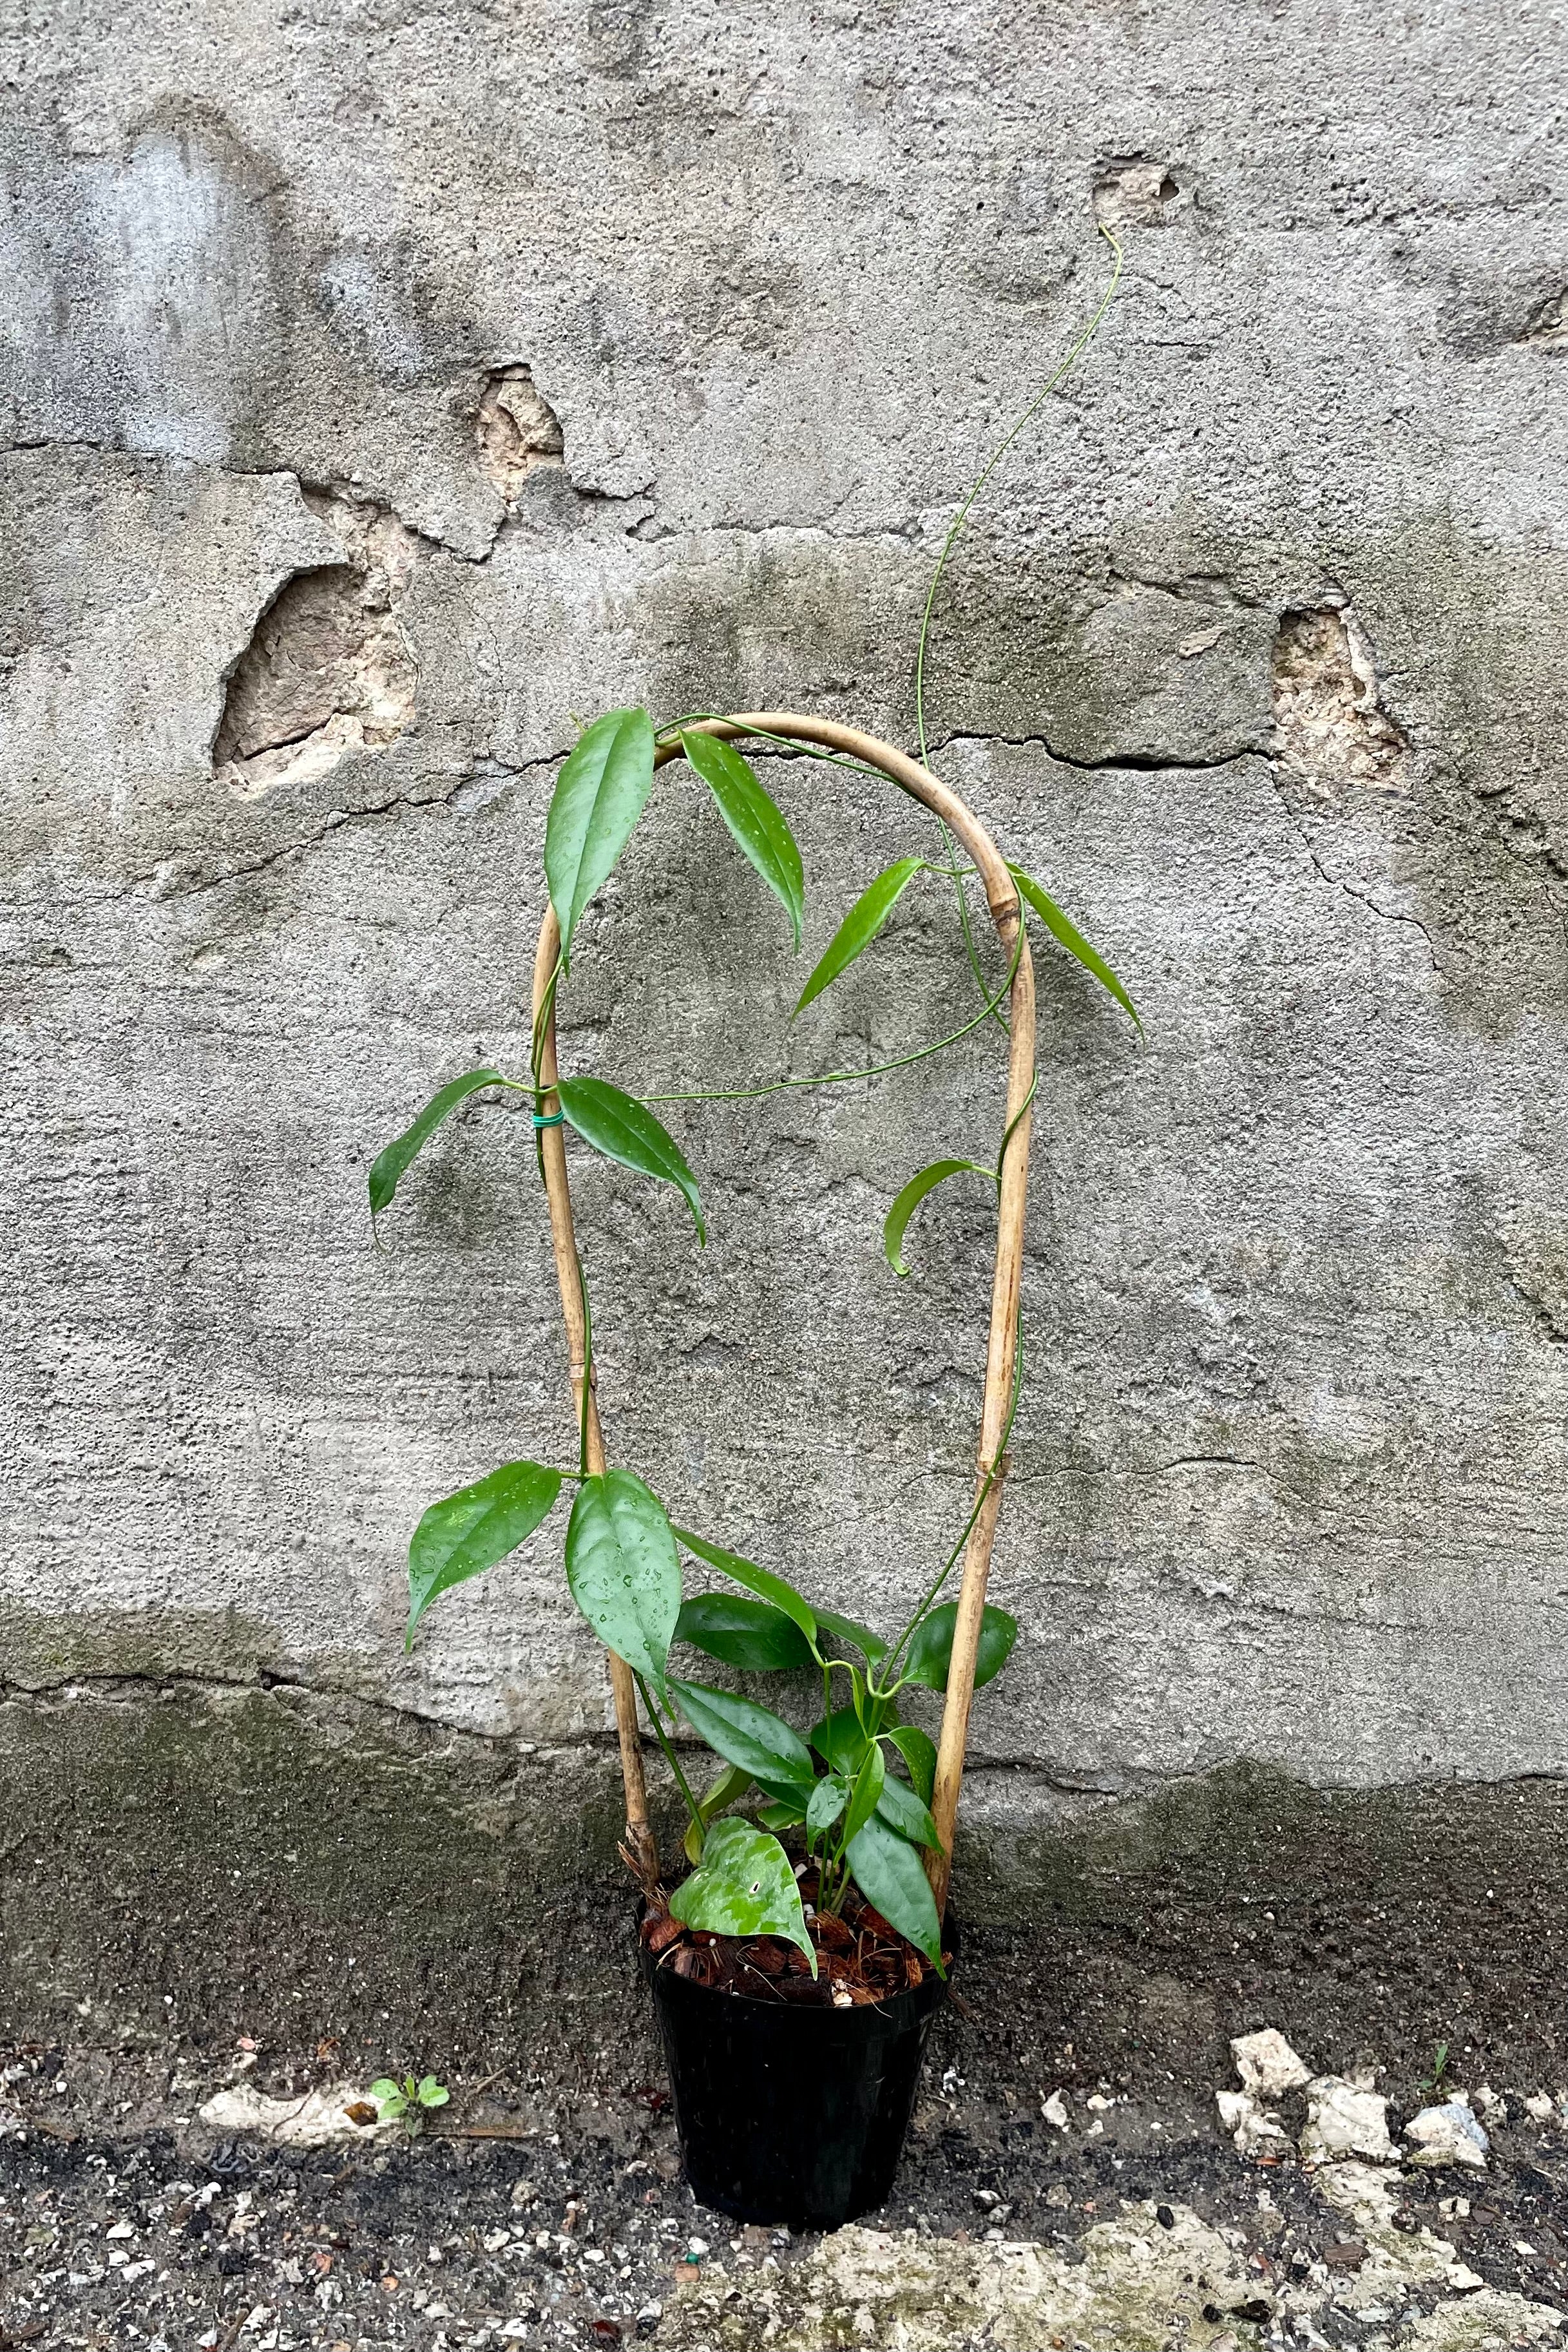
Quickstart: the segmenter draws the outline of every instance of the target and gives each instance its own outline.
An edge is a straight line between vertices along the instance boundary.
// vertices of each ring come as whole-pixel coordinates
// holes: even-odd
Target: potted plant
[[[510,1462],[426,1510],[410,1544],[408,1641],[437,1596],[494,1566],[531,1535],[571,1488],[563,1561],[572,1597],[607,1650],[626,1795],[625,1856],[641,1888],[641,1947],[665,2041],[687,2173],[700,2200],[746,2220],[831,2227],[886,2199],[913,2103],[921,2050],[958,1942],[945,1902],[973,1693],[1006,1664],[1017,1626],[984,1595],[1022,1366],[1019,1300],[1037,1041],[1027,913],[1138,1019],[1121,983],[1038,882],[1004,856],[973,811],[924,764],[923,661],[937,580],[988,465],[949,534],[928,597],[916,667],[921,760],[842,724],[795,713],[700,714],[657,726],[643,709],[612,710],[588,726],[561,768],[545,829],[547,904],[535,954],[531,1065],[525,1076],[480,1066],[445,1085],[370,1170],[372,1214],[386,1210],[415,1157],[457,1105],[489,1088],[530,1096],[571,1367],[577,1443],[570,1463]],[[910,1218],[937,1184],[962,1176],[993,1185],[999,1211],[976,1484],[964,1525],[904,1624],[874,1629],[809,1597],[791,1580],[672,1521],[636,1469],[607,1459],[595,1395],[590,1288],[575,1236],[564,1136],[681,1193],[704,1241],[700,1185],[680,1146],[643,1096],[558,1067],[554,1020],[581,918],[624,849],[664,764],[687,761],[736,844],[781,903],[798,950],[805,895],[799,847],[741,744],[891,781],[938,821],[941,849],[902,856],[872,881],[845,916],[801,992],[797,1013],[834,983],[874,941],[901,896],[927,877],[953,890],[980,1005],[948,1034],[880,1068],[923,1061],[992,1022],[1006,1034],[1006,1093],[994,1160],[942,1159],[910,1177],[889,1207],[882,1241],[897,1276]],[[811,1677],[815,1719],[801,1723],[685,1665],[693,1650],[742,1673]],[[660,1748],[688,1814],[679,1871],[663,1867],[648,1817],[643,1726]],[[968,888],[979,881],[1003,958],[992,987],[973,936]],[[903,1717],[910,1689],[944,1694],[940,1740]],[[698,1787],[681,1758],[693,1738],[712,1751],[716,1770]],[[714,1590],[684,1594],[681,1552],[721,1580]],[[850,1083],[878,1073],[861,1068],[775,1085]]]

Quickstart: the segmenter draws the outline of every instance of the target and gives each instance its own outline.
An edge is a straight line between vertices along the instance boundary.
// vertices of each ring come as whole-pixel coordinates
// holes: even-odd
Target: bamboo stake
[[[562,1128],[556,1124],[539,1130],[574,1409],[585,1435],[586,1466],[591,1475],[603,1475],[605,1460],[596,1400],[595,1370],[588,1354],[583,1293],[571,1204]],[[615,1653],[608,1655],[626,1801],[626,1845],[637,1877],[647,1891],[658,1882],[659,1869],[657,1842],[649,1822],[636,1693],[631,1669]],[[539,1069],[545,1115],[560,1107],[552,1089],[557,1072],[553,998],[545,1011],[545,1001],[558,960],[560,935],[553,907],[548,907],[540,932],[533,974],[533,1021],[541,1028]]]
[[[1017,893],[1005,862],[984,827],[957,794],[898,749],[838,722],[797,714],[763,712],[694,722],[690,730],[732,741],[772,735],[838,751],[878,770],[942,819],[980,872],[998,940],[1010,964],[1017,952],[1010,995],[1010,1049],[1005,1129],[1012,1133],[1001,1171],[996,1254],[976,1483],[984,1499],[966,1546],[931,1809],[943,1847],[926,1863],[939,1912],[945,1908],[952,1843],[961,1790],[986,1584],[1006,1465],[996,1458],[1011,1406],[1019,1311],[1036,1037],[1033,969]],[[591,1363],[585,1361],[583,1311],[562,1130],[542,1129],[543,1161],[563,1312],[571,1351],[574,1394],[580,1413],[586,1383],[590,1470],[605,1466]],[[657,1855],[648,1824],[635,1696],[629,1671],[612,1655],[611,1669],[626,1788],[628,1846],[657,1873]],[[534,1017],[537,1024],[558,955],[559,933],[552,909],[547,908],[534,963]],[[552,1003],[542,1040],[541,1077],[548,1087],[557,1076]],[[656,765],[681,756],[678,740],[657,746]]]

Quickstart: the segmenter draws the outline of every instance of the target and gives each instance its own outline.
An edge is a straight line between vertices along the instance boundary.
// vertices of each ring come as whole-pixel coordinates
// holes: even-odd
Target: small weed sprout
[[[409,2137],[416,2137],[424,2128],[426,2112],[445,2105],[449,2101],[450,2092],[431,2074],[416,2081],[411,2073],[401,2079],[381,2078],[370,2086],[370,2097],[376,2103],[379,2123],[403,2119]]]

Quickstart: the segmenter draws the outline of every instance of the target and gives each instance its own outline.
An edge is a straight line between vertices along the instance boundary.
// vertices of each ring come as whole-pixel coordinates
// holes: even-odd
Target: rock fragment
[[[1405,2137],[1415,2147],[1407,2160],[1415,2167],[1433,2168],[1453,2164],[1484,2169],[1489,2145],[1486,2130],[1465,2099],[1458,2097],[1422,2110],[1405,2126]]]
[[[1314,2078],[1307,2085],[1308,2120],[1300,2142],[1301,2156],[1310,2162],[1323,2163],[1348,2157],[1379,2162],[1394,2162],[1397,2156],[1386,2126],[1387,2099],[1372,2089],[1370,2079],[1330,2075]]]
[[[1237,2153],[1247,2157],[1273,2152],[1289,2146],[1289,2137],[1278,2116],[1268,2110],[1247,2091],[1220,2091],[1215,2097],[1222,2126],[1231,2136]]]
[[[370,2106],[373,2116],[376,2111],[363,2089],[346,2084],[315,2091],[302,2097],[272,2098],[246,2084],[216,2093],[198,2109],[201,2122],[232,2137],[251,2137],[271,2139],[285,2147],[309,2147],[400,2132],[396,2121],[367,2126],[356,2121],[350,2109]]]
[[[1310,2070],[1279,2031],[1271,2028],[1232,2039],[1230,2046],[1243,2090],[1269,2100],[1307,2084],[1310,2078]]]

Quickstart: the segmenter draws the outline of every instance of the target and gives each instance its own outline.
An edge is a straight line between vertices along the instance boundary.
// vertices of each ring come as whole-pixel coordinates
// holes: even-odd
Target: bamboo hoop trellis
[[[1036,1043],[1034,975],[1018,894],[1005,862],[987,831],[962,799],[915,760],[875,738],[837,722],[791,713],[751,713],[695,722],[688,730],[726,740],[773,738],[838,752],[880,772],[943,821],[978,869],[998,940],[1010,966],[1008,1080],[990,1325],[976,1472],[978,1507],[966,1546],[938,1754],[931,1812],[942,1844],[926,1862],[939,1914],[945,1909],[952,1840],[963,1778],[984,1600],[1006,1465],[998,1456],[1009,1423],[1016,1370]],[[539,1130],[575,1412],[584,1430],[587,1470],[599,1475],[605,1466],[572,1210],[563,1128],[553,1124]],[[641,1738],[632,1671],[612,1653],[609,1661],[626,1799],[626,1848],[640,1875],[651,1885],[658,1872],[657,1844],[648,1817]],[[558,1110],[553,979],[561,938],[554,909],[548,907],[539,934],[533,977],[533,1020],[540,1041],[538,1073],[542,1111]],[[682,755],[677,740],[657,745],[657,766]]]

